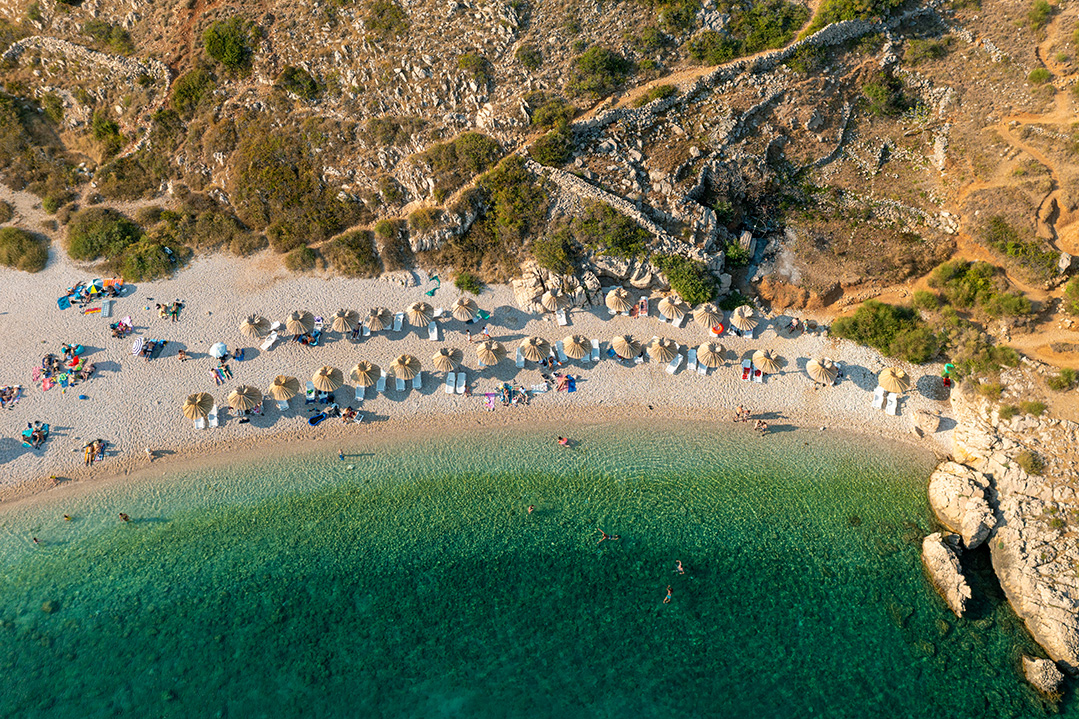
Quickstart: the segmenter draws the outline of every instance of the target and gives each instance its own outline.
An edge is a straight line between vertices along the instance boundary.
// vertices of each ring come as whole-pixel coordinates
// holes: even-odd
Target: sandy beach
[[[483,323],[467,325],[448,316],[439,320],[439,341],[429,341],[426,329],[405,326],[401,332],[377,332],[355,342],[329,331],[318,348],[282,341],[266,352],[240,334],[238,324],[251,312],[282,322],[290,311],[303,308],[328,319],[339,306],[364,313],[375,305],[398,311],[421,298],[447,310],[460,293],[447,281],[431,299],[423,296],[433,282],[407,288],[393,282],[291,274],[269,253],[244,260],[221,256],[197,259],[172,279],[132,286],[115,304],[111,318],[57,308],[56,299],[77,281],[99,276],[74,264],[54,244],[48,269],[36,275],[0,269],[6,301],[0,313],[6,341],[0,348],[0,384],[22,384],[24,395],[14,408],[0,412],[0,499],[9,500],[55,485],[49,477],[75,481],[100,479],[146,467],[146,448],[153,450],[158,466],[211,453],[278,449],[290,443],[324,440],[347,445],[350,439],[393,433],[422,433],[437,424],[468,425],[471,431],[508,423],[595,422],[632,413],[662,419],[692,417],[730,423],[735,406],[744,405],[777,432],[808,426],[917,442],[941,454],[949,453],[951,421],[945,420],[936,434],[920,440],[912,433],[914,412],[920,408],[947,413],[947,403],[936,396],[938,366],[905,367],[913,382],[895,418],[870,406],[878,372],[894,363],[868,348],[810,332],[791,338],[776,330],[789,319],[763,317],[754,339],[723,335],[727,364],[703,376],[680,369],[672,377],[661,363],[622,364],[605,357],[608,341],[616,334],[630,334],[643,343],[657,335],[680,342],[683,354],[709,338],[689,317],[680,329],[658,321],[654,301],[650,318],[610,317],[605,307],[571,309],[569,327],[558,327],[553,319],[518,311],[507,286],[492,286],[475,299],[490,314],[491,337],[506,344],[511,356],[495,367],[481,370],[464,332],[478,335]],[[284,414],[268,401],[263,415],[241,425],[233,413],[224,413],[221,427],[199,431],[180,412],[180,405],[191,392],[207,391],[225,408],[229,391],[242,383],[265,389],[279,373],[298,377],[302,385],[323,364],[341,368],[347,380],[336,396],[342,407],[351,404],[355,387],[347,372],[361,359],[386,367],[401,353],[415,354],[424,366],[423,389],[396,392],[391,376],[385,394],[367,390],[363,424],[344,424],[334,417],[313,428],[302,396],[293,399]],[[579,376],[578,391],[537,394],[529,406],[485,408],[483,395],[504,381],[531,388],[548,370],[530,362],[520,371],[513,362],[514,347],[524,336],[537,335],[553,342],[573,332],[600,340],[605,354],[599,363],[571,361],[558,370]],[[63,343],[82,344],[98,371],[89,381],[63,391],[58,385],[45,392],[31,381],[31,371]],[[461,348],[472,397],[443,393],[444,373],[434,371],[431,356],[442,347]],[[782,371],[759,384],[741,381],[740,361],[761,348],[774,350],[783,360]],[[218,340],[245,352],[245,361],[230,363],[234,380],[217,387],[210,372],[217,362],[206,353]],[[817,387],[804,371],[807,359],[827,356],[843,364],[845,376],[832,388]],[[50,423],[53,434],[41,451],[23,447],[18,434],[34,419]],[[150,362],[130,352],[134,337],[169,340],[162,356]],[[83,467],[82,445],[98,437],[110,443],[108,457],[91,468]],[[179,299],[186,305],[177,323],[158,318],[154,305]],[[124,340],[113,338],[107,324],[129,314],[136,332]],[[176,354],[182,348],[193,358],[181,363]]]

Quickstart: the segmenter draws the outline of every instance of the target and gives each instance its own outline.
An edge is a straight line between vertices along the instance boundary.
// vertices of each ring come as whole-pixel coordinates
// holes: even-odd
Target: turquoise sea
[[[792,429],[761,438],[740,424],[636,423],[576,427],[571,449],[555,445],[556,427],[406,437],[346,446],[344,462],[333,447],[281,455],[270,448],[232,465],[173,469],[138,479],[58,489],[0,512],[0,717],[925,717],[929,718],[1079,716],[1070,697],[1059,709],[1046,705],[1021,681],[1017,668],[1021,651],[1038,652],[987,573],[985,556],[970,556],[980,598],[969,618],[956,621],[926,581],[919,561],[920,539],[934,527],[923,490],[934,458],[876,439]]]

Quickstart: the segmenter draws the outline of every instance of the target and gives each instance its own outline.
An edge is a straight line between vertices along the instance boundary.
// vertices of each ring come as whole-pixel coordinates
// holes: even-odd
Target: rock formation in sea
[[[923,539],[922,552],[923,562],[932,581],[950,608],[957,616],[961,616],[965,610],[967,601],[972,597],[971,590],[963,574],[958,558],[959,546],[959,536],[952,534],[946,535],[936,532]]]
[[[1025,654],[1022,658],[1023,669],[1025,677],[1029,683],[1042,693],[1052,698],[1059,698],[1065,677],[1055,663],[1047,659],[1031,657]]]
[[[939,520],[945,527],[961,536],[965,547],[971,549],[980,545],[989,535],[996,523],[994,513],[986,499],[986,492],[990,484],[989,479],[983,474],[956,462],[948,461],[938,466],[929,480],[929,499],[931,507]]]
[[[995,406],[965,383],[952,392],[951,405],[957,425],[953,434],[953,453],[955,461],[983,474],[989,483],[984,496],[997,517],[988,539],[993,567],[1011,606],[1046,653],[1069,673],[1079,672],[1079,573],[1079,544],[1074,540],[1079,524],[1076,489],[1079,485],[1079,425],[1070,421],[1025,415],[1002,421]],[[942,521],[950,524],[951,511],[940,511]],[[1021,373],[1014,381],[1023,382]],[[959,521],[962,530],[965,514]]]

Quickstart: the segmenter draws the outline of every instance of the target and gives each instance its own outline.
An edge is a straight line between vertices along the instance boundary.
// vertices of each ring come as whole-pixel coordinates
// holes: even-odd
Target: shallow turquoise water
[[[919,563],[920,538],[933,528],[923,491],[933,458],[872,441],[795,430],[760,439],[741,426],[581,427],[573,450],[555,447],[552,436],[513,432],[349,448],[345,463],[329,450],[116,484],[85,493],[63,490],[0,515],[0,717],[114,716],[397,716],[1032,717],[1050,713],[1017,676],[1019,654],[1035,648],[990,581],[971,618],[957,621],[928,586]],[[622,538],[599,544],[599,528]]]

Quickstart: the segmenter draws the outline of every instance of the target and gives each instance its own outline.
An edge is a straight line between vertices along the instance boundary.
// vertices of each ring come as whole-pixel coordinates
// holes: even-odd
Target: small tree
[[[252,51],[250,46],[253,39],[253,25],[238,16],[233,16],[227,20],[215,22],[203,32],[203,44],[209,56],[231,71],[248,70]]]

